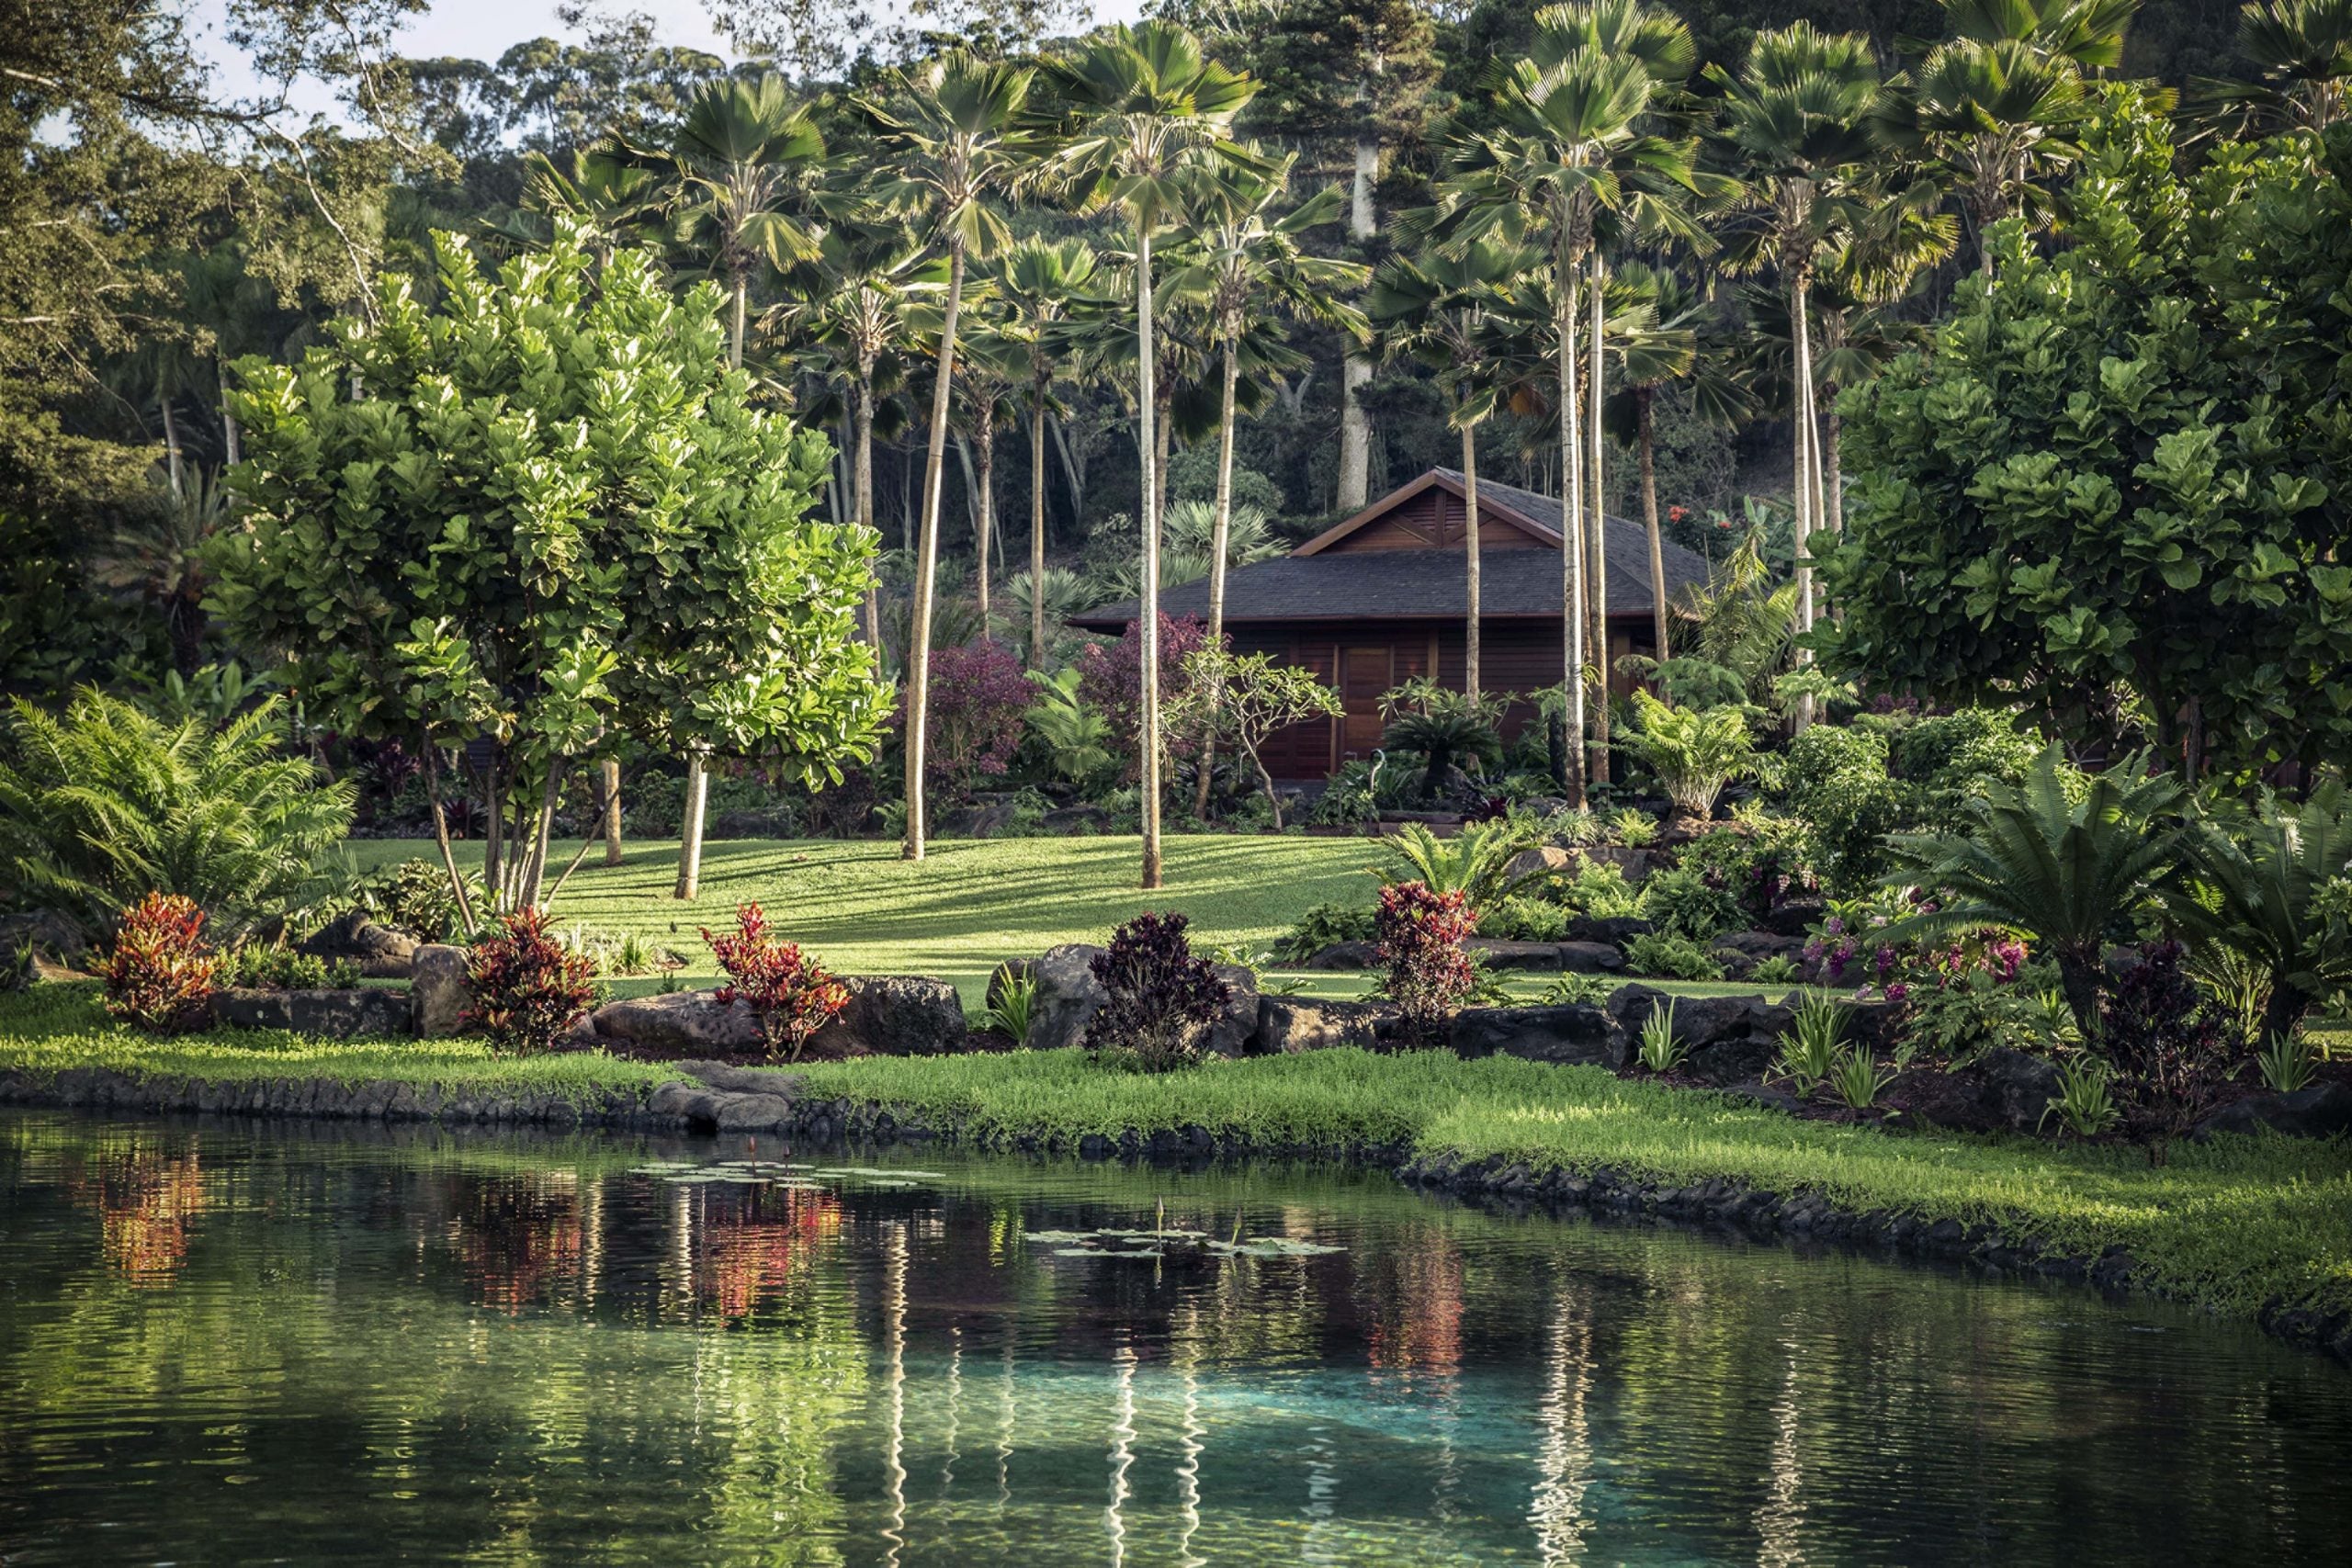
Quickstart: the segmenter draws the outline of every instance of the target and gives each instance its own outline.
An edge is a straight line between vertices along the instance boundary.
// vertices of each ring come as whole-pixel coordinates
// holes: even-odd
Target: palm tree
[[[1662,662],[1672,655],[1656,471],[1655,402],[1658,390],[1674,385],[1685,388],[1696,412],[1721,424],[1736,424],[1752,408],[1746,389],[1728,366],[1715,304],[1672,268],[1636,262],[1620,269],[1613,281],[1627,304],[1611,311],[1611,334],[1619,355],[1621,391],[1610,405],[1611,427],[1635,447],[1652,588],[1655,655]]]
[[[2262,80],[2254,83],[2201,79],[2195,84],[2201,96],[2217,105],[2234,107],[2259,126],[2323,131],[2352,113],[2352,0],[2254,0],[2241,8],[2238,51],[2257,69]]]
[[[1736,78],[1712,66],[1708,77],[1724,91],[1719,129],[1741,185],[1724,258],[1728,270],[1776,269],[1784,290],[1792,333],[1791,390],[1797,568],[1797,630],[1809,633],[1815,616],[1807,538],[1823,522],[1823,489],[1809,298],[1821,254],[1834,236],[1860,221],[1865,199],[1859,177],[1872,152],[1866,123],[1882,91],[1868,40],[1858,34],[1826,35],[1801,23],[1758,35]],[[1811,722],[1810,697],[1800,700],[1797,724]]]
[[[1185,172],[1214,157],[1247,163],[1232,146],[1229,125],[1257,90],[1251,79],[1204,59],[1197,37],[1173,23],[1151,21],[1105,29],[1075,54],[1047,65],[1077,122],[1056,161],[1092,202],[1115,204],[1126,211],[1134,238],[1141,481],[1141,730],[1142,886],[1160,886],[1160,720],[1159,696],[1159,488],[1155,467],[1155,403],[1151,242],[1154,231],[1181,213]]]
[[[1002,221],[988,206],[986,198],[1011,187],[1024,160],[1016,133],[1025,113],[1033,71],[953,50],[899,77],[901,96],[887,106],[868,99],[866,111],[888,131],[896,164],[881,193],[896,206],[922,211],[941,236],[948,261],[948,276],[941,315],[910,619],[913,628],[906,657],[906,818],[902,856],[921,861],[925,845],[924,760],[929,685],[929,628],[934,594],[944,459],[967,260],[988,256],[1010,239]]]
[[[1640,55],[1666,48],[1662,41],[1641,50],[1600,48],[1592,37],[1651,36],[1622,13],[1640,9],[1628,0],[1602,0],[1597,6],[1549,6],[1536,15],[1540,38],[1551,39],[1548,63],[1521,59],[1501,69],[1492,129],[1457,129],[1451,136],[1452,176],[1442,189],[1432,226],[1457,245],[1497,232],[1540,242],[1551,259],[1561,468],[1564,652],[1571,742],[1566,749],[1565,787],[1573,805],[1585,801],[1587,709],[1586,619],[1588,611],[1583,419],[1577,399],[1579,276],[1590,260],[1603,215],[1633,215],[1672,186],[1689,189],[1693,180],[1691,142],[1643,131],[1639,124],[1660,96],[1660,85]],[[1669,18],[1650,18],[1650,30],[1670,36]]]
[[[1245,338],[1265,326],[1269,315],[1315,321],[1359,338],[1367,331],[1363,312],[1340,296],[1365,283],[1371,270],[1360,263],[1307,254],[1300,241],[1308,231],[1335,220],[1348,197],[1342,187],[1329,186],[1285,212],[1281,210],[1296,153],[1260,166],[1237,166],[1210,172],[1196,183],[1193,222],[1182,265],[1168,280],[1170,291],[1201,295],[1208,313],[1211,341],[1219,354],[1218,455],[1215,533],[1211,543],[1207,645],[1223,648],[1227,545],[1232,516],[1232,477],[1238,397]],[[1194,815],[1205,818],[1215,758],[1215,734],[1205,741],[1198,772]],[[1222,668],[1212,660],[1208,671],[1214,682]],[[1206,699],[1213,708],[1217,698],[1213,688]]]
[[[119,525],[91,559],[91,574],[100,585],[139,597],[160,610],[169,637],[175,667],[183,676],[193,675],[202,662],[201,647],[206,619],[202,603],[208,583],[206,556],[209,545],[229,516],[229,493],[214,476],[198,469],[192,478],[136,512]]]
[[[969,452],[967,479],[974,497],[977,604],[984,626],[990,617],[989,547],[994,530],[994,453],[999,414],[1021,389],[1029,365],[1026,345],[1012,325],[1002,302],[989,289],[977,300],[978,313],[962,327],[956,395],[966,411],[965,434]]]
[[[1028,239],[1015,243],[991,271],[991,283],[1007,310],[1006,333],[1022,345],[1026,361],[1026,397],[1029,417],[1031,515],[1029,567],[1030,634],[1028,661],[1032,669],[1042,669],[1046,656],[1047,572],[1045,563],[1046,536],[1045,440],[1047,416],[1057,406],[1052,389],[1057,378],[1066,373],[1067,357],[1058,351],[1057,327],[1093,298],[1089,289],[1096,270],[1095,252],[1082,240]]]
[[[1481,423],[1497,411],[1506,381],[1497,324],[1510,309],[1509,291],[1544,259],[1533,248],[1484,239],[1453,251],[1434,246],[1413,257],[1395,256],[1383,263],[1374,276],[1366,306],[1385,355],[1409,356],[1433,371],[1451,400],[1449,422],[1460,435],[1464,495],[1465,646],[1464,691],[1475,700],[1481,691],[1481,579],[1476,434]]]
[[[575,150],[568,173],[545,153],[534,151],[523,155],[523,209],[491,229],[502,239],[537,250],[546,245],[548,228],[526,214],[570,217],[582,226],[586,243],[606,263],[619,248],[643,242],[656,218],[662,194],[656,168],[609,148]]]

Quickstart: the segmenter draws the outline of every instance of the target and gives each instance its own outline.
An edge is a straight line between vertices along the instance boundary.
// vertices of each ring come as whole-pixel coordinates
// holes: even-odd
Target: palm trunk
[[[700,865],[707,789],[707,761],[706,756],[696,752],[688,758],[681,829],[681,843],[678,875],[673,893],[675,899],[691,901],[698,896]]]
[[[1800,268],[1792,278],[1791,299],[1792,334],[1792,394],[1793,419],[1795,575],[1797,591],[1796,626],[1800,635],[1810,632],[1814,624],[1812,574],[1805,541],[1815,525],[1815,502],[1819,491],[1812,474],[1814,446],[1812,438],[1811,369],[1806,277]],[[1800,731],[1811,725],[1815,717],[1813,698],[1808,694],[1799,697],[1794,727]],[[1800,649],[1796,662],[1804,663],[1808,655]]]
[[[731,313],[729,331],[729,363],[730,368],[741,368],[746,332],[748,288],[748,269],[735,273],[732,283]]]
[[[1475,704],[1480,694],[1481,615],[1482,597],[1476,427],[1465,423],[1461,432],[1465,516],[1464,546],[1466,598],[1464,692]]]
[[[1591,643],[1600,675],[1594,713],[1594,779],[1605,784],[1611,778],[1610,731],[1611,652],[1605,501],[1602,489],[1604,429],[1603,424],[1605,286],[1605,266],[1601,252],[1596,247],[1589,261],[1590,323],[1588,378],[1589,461],[1587,481],[1590,496],[1591,563],[1588,579],[1589,605],[1592,623]]]
[[[1161,886],[1160,812],[1159,614],[1158,477],[1155,471],[1155,359],[1149,231],[1140,220],[1136,226],[1138,361],[1138,412],[1144,425],[1138,446],[1141,465],[1140,662],[1140,806],[1142,849],[1141,886],[1148,891]]]
[[[1351,345],[1342,362],[1341,422],[1336,509],[1346,514],[1362,510],[1368,503],[1370,457],[1370,423],[1358,394],[1373,377],[1373,364],[1368,355]],[[1378,141],[1368,132],[1359,136],[1355,147],[1350,223],[1351,238],[1366,245],[1377,235],[1377,220],[1374,198],[1379,152]]]
[[[1571,807],[1581,808],[1587,801],[1585,742],[1586,718],[1584,624],[1585,602],[1580,430],[1577,389],[1576,267],[1564,244],[1556,265],[1557,405],[1560,419],[1564,644],[1564,660],[1567,716],[1562,782]]]
[[[493,916],[506,912],[507,907],[503,895],[505,853],[504,819],[506,798],[503,756],[495,749],[484,777],[485,830],[484,880],[492,907],[487,913]]]
[[[607,758],[600,765],[601,786],[604,797],[602,817],[605,843],[605,863],[609,865],[623,864],[623,836],[620,791],[621,771],[617,761]]]
[[[1664,575],[1662,542],[1654,460],[1653,389],[1645,386],[1634,389],[1636,413],[1639,473],[1651,579],[1654,625],[1654,657],[1662,663],[1671,657],[1668,630],[1669,614]]]
[[[1031,468],[1030,608],[1031,632],[1027,663],[1032,670],[1043,670],[1046,642],[1045,602],[1046,523],[1045,489],[1046,475],[1044,440],[1046,389],[1042,383],[1036,387],[1031,423],[1030,443]]]
[[[856,522],[865,529],[875,529],[872,424],[872,366],[862,362],[855,393],[854,492]],[[865,606],[865,633],[868,643],[874,649],[878,674],[884,660],[880,631],[877,584],[868,587]]]
[[[961,239],[949,240],[950,275],[939,353],[928,445],[915,580],[905,663],[907,696],[905,736],[906,818],[901,855],[915,862],[923,859],[926,830],[924,817],[924,770],[930,646],[944,452],[965,255]]]
[[[989,555],[994,525],[993,500],[994,406],[992,401],[978,413],[974,438],[977,446],[978,491],[976,523],[977,566],[976,589],[983,639],[993,638],[990,622],[990,566]]]
[[[1233,335],[1228,332],[1223,347],[1218,466],[1212,541],[1206,647],[1216,654],[1223,651],[1225,591],[1232,505],[1232,467],[1234,459],[1238,377],[1238,353]],[[1199,762],[1194,807],[1195,818],[1205,821],[1216,755],[1215,729],[1213,724],[1204,739]],[[1213,671],[1209,705],[1213,711],[1217,703],[1219,674]]]
[[[176,501],[184,496],[183,454],[172,406],[172,396],[167,389],[159,393],[159,406],[166,452],[169,491]]]
[[[227,465],[233,466],[242,460],[242,431],[229,402],[230,390],[224,363],[216,357],[216,377],[219,383],[224,457]]]

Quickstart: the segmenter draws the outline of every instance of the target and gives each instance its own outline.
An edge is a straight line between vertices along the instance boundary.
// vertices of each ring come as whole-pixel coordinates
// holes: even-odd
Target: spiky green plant
[[[1532,842],[1529,829],[1508,821],[1465,825],[1455,838],[1442,840],[1422,823],[1407,822],[1385,842],[1405,865],[1403,871],[1385,878],[1389,881],[1419,881],[1438,895],[1460,891],[1474,912],[1481,913],[1541,874],[1511,874],[1510,863]]]
[[[2256,1054],[2257,1066],[2266,1086],[2275,1092],[2284,1094],[2296,1092],[2309,1086],[2315,1073],[2316,1058],[2309,1042],[2298,1035],[2280,1034],[2273,1036],[2269,1045]]]
[[[1791,1082],[1801,1098],[1805,1097],[1834,1070],[1840,1054],[1847,1016],[1845,1009],[1826,992],[1810,992],[1798,1005],[1792,1028],[1781,1036],[1781,1051],[1770,1067],[1771,1076]]]
[[[2059,1064],[2060,1092],[2048,1101],[2037,1124],[2037,1130],[2055,1114],[2065,1131],[2080,1138],[2095,1138],[2114,1128],[2120,1116],[2109,1089],[2106,1066],[2096,1057],[2083,1056]]]
[[[2269,999],[2258,1027],[2264,1036],[2290,1034],[2313,1004],[2352,984],[2352,889],[2345,884],[2346,866],[2352,862],[2352,796],[2338,779],[2325,781],[2298,807],[2267,799],[2251,812],[2199,825],[2187,840],[2188,886],[2170,904],[2187,930],[2267,974]]]
[[[0,891],[17,902],[60,908],[96,926],[110,925],[117,911],[150,891],[186,896],[232,927],[242,919],[284,911],[300,898],[321,856],[346,834],[355,794],[349,783],[324,784],[315,764],[281,750],[286,711],[274,696],[219,728],[193,717],[167,723],[129,703],[85,687],[56,716],[19,698],[13,704],[0,756]]]
[[[1942,900],[1933,910],[1896,922],[1882,933],[1882,941],[1899,942],[1986,926],[2023,931],[2057,963],[2065,997],[2085,1038],[2098,1035],[2104,949],[2128,918],[2161,896],[2182,858],[2181,785],[2168,774],[2150,774],[2147,756],[2137,754],[2087,778],[2079,800],[2070,798],[2064,757],[2055,742],[2043,750],[2022,784],[1988,784],[1969,807],[1970,826],[1962,834],[1898,836],[1893,842],[1900,868],[1891,880],[1935,890]]]
[[[1669,998],[1662,1008],[1654,1008],[1644,1021],[1639,1036],[1638,1057],[1644,1066],[1652,1073],[1662,1075],[1671,1072],[1682,1062],[1689,1051],[1689,1042],[1677,1036],[1675,1030],[1675,1002]]]
[[[1869,1050],[1853,1046],[1839,1053],[1833,1061],[1826,1079],[1834,1097],[1846,1107],[1857,1111],[1870,1109],[1894,1076],[1894,1069],[1881,1066]]]
[[[1753,767],[1753,742],[1745,716],[1735,707],[1699,708],[1672,706],[1637,687],[1632,694],[1640,727],[1620,738],[1653,772],[1679,811],[1702,820],[1711,817],[1724,786]]]

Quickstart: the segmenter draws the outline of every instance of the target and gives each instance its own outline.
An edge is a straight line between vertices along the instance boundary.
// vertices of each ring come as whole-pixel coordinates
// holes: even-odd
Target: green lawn
[[[1360,838],[1174,835],[1164,840],[1164,888],[1148,895],[1139,890],[1140,840],[1124,837],[934,841],[922,863],[900,860],[896,843],[864,840],[732,840],[707,844],[700,897],[691,906],[674,900],[676,841],[632,841],[620,866],[606,866],[595,849],[554,904],[558,923],[649,937],[683,956],[689,984],[718,975],[698,928],[724,926],[739,900],[756,899],[781,929],[840,973],[918,974],[953,980],[972,1008],[980,1006],[989,975],[1003,960],[1033,956],[1059,942],[1102,942],[1115,925],[1144,909],[1180,909],[1191,916],[1196,949],[1227,942],[1251,953],[1266,951],[1310,906],[1329,900],[1371,901],[1384,852],[1377,841]],[[1314,997],[1360,998],[1373,982],[1363,973],[1272,970]],[[366,870],[436,853],[430,841],[353,840],[348,849]],[[1549,979],[1514,975],[1505,981],[1517,999],[1539,995]],[[1753,987],[1657,982],[1682,994],[1730,994]],[[560,868],[579,847],[576,841],[559,845],[551,860]],[[618,995],[653,989],[650,981],[614,983]],[[478,866],[481,845],[460,845],[460,854]]]

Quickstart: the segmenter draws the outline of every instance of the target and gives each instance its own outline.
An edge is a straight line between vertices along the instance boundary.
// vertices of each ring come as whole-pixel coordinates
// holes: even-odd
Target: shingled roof
[[[1462,552],[1457,548],[1353,550],[1329,547],[1355,527],[1377,518],[1385,503],[1436,480],[1459,493],[1462,476],[1453,469],[1438,469],[1291,554],[1232,570],[1227,576],[1226,620],[1231,623],[1460,618],[1468,611]],[[1553,552],[1490,549],[1483,554],[1481,619],[1557,618],[1564,613],[1560,564]],[[1607,521],[1609,614],[1647,616],[1653,605],[1646,532],[1640,524],[1611,516]],[[1557,551],[1562,513],[1558,500],[1481,479],[1480,508],[1497,507]],[[1662,548],[1669,600],[1708,581],[1708,563],[1694,552],[1666,543]],[[1206,617],[1208,582],[1204,579],[1161,590],[1163,614]],[[1116,632],[1139,616],[1139,604],[1132,598],[1071,617],[1071,624],[1085,629]]]

